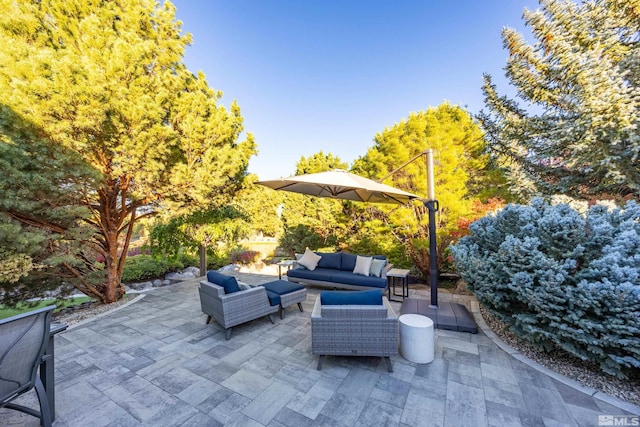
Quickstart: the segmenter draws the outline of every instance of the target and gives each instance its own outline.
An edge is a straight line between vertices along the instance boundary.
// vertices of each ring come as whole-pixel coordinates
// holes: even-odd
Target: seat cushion
[[[342,271],[338,271],[332,270],[331,279],[330,281],[336,283],[342,283],[348,285],[355,285],[360,286],[375,287],[383,289],[387,287],[387,283],[386,279],[372,276],[368,276],[358,275],[351,272]]]
[[[281,301],[281,296],[278,294],[274,292],[267,290],[266,292],[269,300],[270,306],[275,306],[280,305]]]
[[[228,276],[214,271],[208,271],[207,274],[207,279],[208,281],[224,288],[225,290],[225,294],[228,294],[240,291],[236,278],[232,276]]]
[[[383,291],[379,290],[368,290],[366,291],[323,291],[320,293],[321,305],[382,305],[382,301]]]
[[[337,271],[333,269],[317,268],[313,271],[305,269],[293,269],[287,272],[288,277],[304,279],[316,280],[323,281],[331,281],[331,275]]]
[[[267,291],[275,293],[279,295],[284,295],[296,291],[304,289],[304,286],[300,285],[296,283],[282,280],[278,280],[259,285],[265,287]]]

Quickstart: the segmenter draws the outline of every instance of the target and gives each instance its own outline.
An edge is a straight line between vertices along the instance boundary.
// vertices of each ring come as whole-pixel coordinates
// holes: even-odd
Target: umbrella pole
[[[429,211],[429,236],[430,252],[429,256],[430,272],[429,270],[430,282],[431,307],[438,308],[438,275],[437,256],[436,233],[436,223],[435,216],[439,206],[437,200],[429,200],[423,202]]]

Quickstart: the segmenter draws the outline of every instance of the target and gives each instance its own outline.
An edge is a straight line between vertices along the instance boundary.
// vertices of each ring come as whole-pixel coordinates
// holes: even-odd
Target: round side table
[[[428,317],[415,314],[406,314],[399,317],[399,324],[400,352],[403,357],[408,360],[415,363],[431,363],[434,359],[434,344],[435,338],[433,321]]]

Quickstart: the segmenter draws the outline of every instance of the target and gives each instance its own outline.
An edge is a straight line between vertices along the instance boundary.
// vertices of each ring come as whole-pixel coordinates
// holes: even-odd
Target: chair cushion
[[[358,255],[356,261],[355,267],[354,268],[353,273],[365,276],[369,276],[372,262],[373,258],[371,257],[366,257]]]
[[[298,264],[303,266],[308,269],[312,271],[317,267],[318,263],[322,257],[318,255],[313,252],[308,248],[306,248],[305,252],[302,258],[298,260]]]
[[[322,257],[318,263],[316,267],[323,268],[341,269],[341,260],[342,258],[341,253],[326,253],[316,252],[316,254]]]
[[[240,291],[236,278],[232,276],[228,276],[214,271],[208,271],[207,274],[207,279],[208,281],[224,288],[225,290],[225,294],[229,294]]]
[[[277,293],[268,290],[266,291],[270,306],[276,306],[280,304],[281,302],[281,296]]]
[[[382,271],[385,266],[387,262],[386,260],[378,259],[373,258],[370,270],[370,275],[377,277],[381,277]]]
[[[300,285],[296,283],[282,280],[275,281],[269,282],[259,285],[265,287],[269,291],[275,293],[279,295],[284,295],[296,291],[304,289],[304,286]]]
[[[323,291],[320,293],[321,305],[382,305],[382,297],[384,291],[378,290],[368,290],[366,291]]]

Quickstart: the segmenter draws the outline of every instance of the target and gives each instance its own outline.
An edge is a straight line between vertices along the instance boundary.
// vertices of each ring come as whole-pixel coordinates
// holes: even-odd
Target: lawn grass
[[[20,303],[15,307],[8,307],[0,304],[0,319],[6,318],[29,311],[48,306],[48,305],[57,304],[55,299],[40,300],[35,306],[30,303]],[[65,299],[63,303],[56,308],[56,312],[64,308],[82,303],[91,300],[91,298],[85,296],[83,297],[77,297]]]

